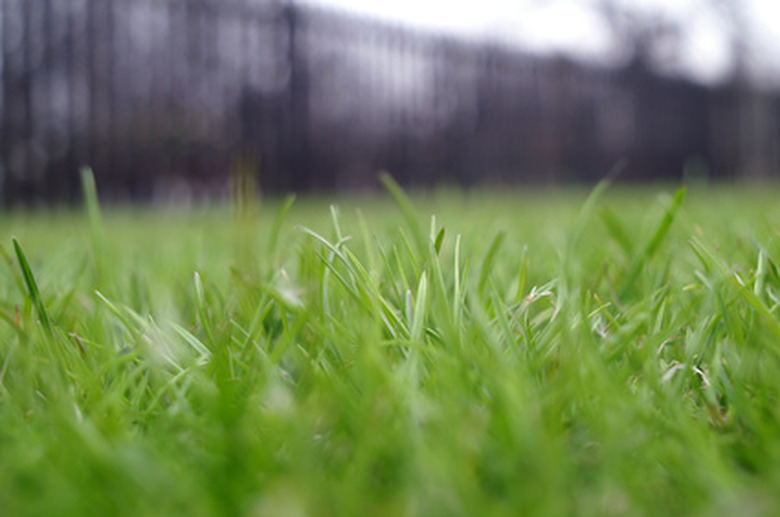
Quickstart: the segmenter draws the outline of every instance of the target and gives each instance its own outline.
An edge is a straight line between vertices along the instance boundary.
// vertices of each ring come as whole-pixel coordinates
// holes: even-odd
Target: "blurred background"
[[[325,0],[307,2],[263,0],[0,0],[2,95],[0,99],[0,198],[3,206],[78,202],[80,194],[79,167],[93,166],[103,199],[134,202],[224,200],[237,185],[250,185],[265,193],[375,189],[378,171],[386,170],[406,186],[460,185],[465,187],[566,182],[591,183],[623,163],[622,181],[733,180],[765,181],[777,178],[780,161],[780,5],[764,0],[483,0],[479,2]]]

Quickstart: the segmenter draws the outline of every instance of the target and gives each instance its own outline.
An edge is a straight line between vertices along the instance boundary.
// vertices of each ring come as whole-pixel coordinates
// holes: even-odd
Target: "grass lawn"
[[[776,515],[780,509],[780,194],[776,188],[664,187],[475,192],[437,191],[408,198],[387,179],[389,195],[335,199],[271,200],[237,209],[99,208],[87,180],[87,210],[0,214],[0,462],[0,506],[3,515],[335,515]]]

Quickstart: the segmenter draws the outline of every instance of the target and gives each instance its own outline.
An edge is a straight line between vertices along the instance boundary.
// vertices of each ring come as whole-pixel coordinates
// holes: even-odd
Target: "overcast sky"
[[[598,61],[617,62],[621,57],[621,49],[607,23],[594,8],[600,0],[489,0],[469,1],[447,0],[312,0],[313,2],[339,6],[386,19],[441,30],[491,37],[518,43],[527,48],[540,52],[564,52]],[[667,68],[703,81],[717,81],[728,73],[732,65],[732,34],[735,28],[734,17],[712,7],[716,0],[611,0],[616,4],[637,13],[659,13],[678,22],[683,29],[673,58],[665,64]],[[732,2],[743,9],[750,53],[749,63],[755,75],[780,85],[780,0],[719,0],[723,3]]]

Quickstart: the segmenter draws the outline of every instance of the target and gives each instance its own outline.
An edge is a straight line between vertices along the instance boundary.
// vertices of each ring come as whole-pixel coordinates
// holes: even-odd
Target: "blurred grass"
[[[778,317],[780,213],[776,190],[694,186],[684,199],[676,187],[609,187],[597,196],[583,189],[460,192],[446,189],[408,197],[388,182],[392,196],[269,200],[240,213],[224,205],[208,208],[111,208],[100,212],[94,199],[88,212],[56,210],[0,214],[4,263],[0,267],[0,505],[8,515],[171,515],[444,515],[775,514],[780,508],[780,370]],[[15,256],[29,264],[29,276]]]

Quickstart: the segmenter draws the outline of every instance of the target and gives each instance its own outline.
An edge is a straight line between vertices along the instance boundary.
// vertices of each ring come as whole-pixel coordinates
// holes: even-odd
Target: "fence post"
[[[311,184],[311,160],[310,131],[309,127],[310,77],[308,66],[306,42],[306,22],[300,9],[294,3],[287,3],[284,9],[284,18],[287,25],[289,42],[288,47],[288,60],[290,68],[289,97],[290,134],[289,157],[286,161],[289,167],[290,180],[287,186],[296,192],[305,189]]]

